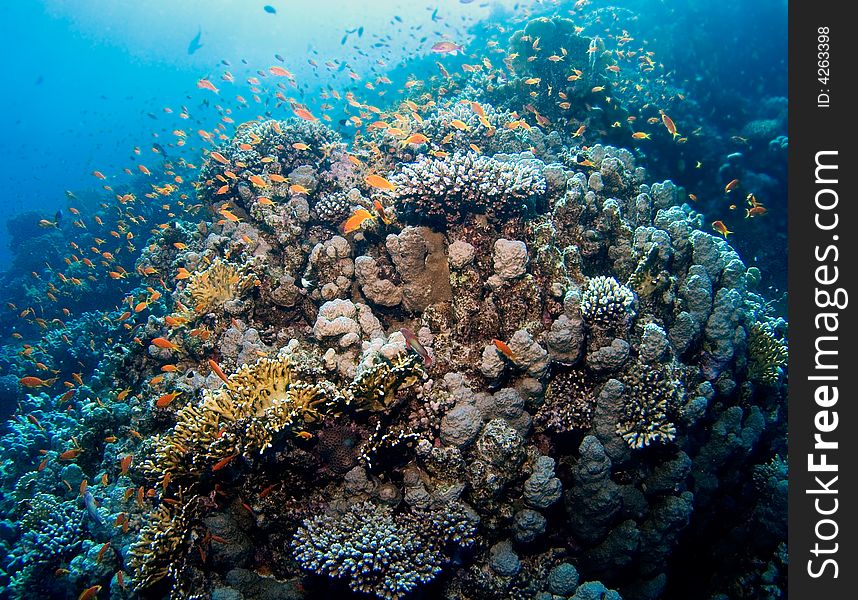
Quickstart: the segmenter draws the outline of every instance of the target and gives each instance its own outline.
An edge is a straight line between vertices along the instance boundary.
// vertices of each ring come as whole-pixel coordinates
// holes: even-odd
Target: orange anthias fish
[[[727,226],[720,220],[712,222],[712,229],[721,234],[726,238],[730,234],[734,233],[728,230]]]
[[[672,135],[674,139],[680,135],[677,131],[675,124],[671,118],[662,110],[660,112],[662,122],[667,130]]]
[[[44,380],[34,376],[26,376],[19,379],[19,384],[23,387],[33,388],[46,387],[52,387],[58,379],[55,378]]]
[[[127,474],[130,467],[132,461],[133,455],[129,454],[120,459],[120,474],[123,475]]]
[[[510,360],[515,361],[516,359],[515,355],[509,346],[504,342],[493,337],[492,342],[496,348]]]
[[[100,590],[102,589],[102,585],[95,585],[86,589],[79,595],[78,600],[91,600],[95,598]]]
[[[222,459],[215,463],[212,467],[212,471],[215,472],[220,470],[226,467],[232,460],[238,456],[238,454],[234,454],[226,457]]]
[[[179,396],[182,393],[177,391],[164,394],[156,400],[155,405],[158,408],[165,408],[171,404],[175,398]]]
[[[447,54],[456,55],[456,53],[464,51],[464,47],[453,42],[447,41],[436,42],[431,48],[431,52],[439,54]]]
[[[355,211],[353,215],[343,222],[342,227],[343,234],[347,234],[360,229],[364,221],[372,219],[376,219],[374,215],[366,209],[360,208]]]
[[[197,87],[200,89],[206,89],[214,92],[219,94],[219,89],[215,87],[213,83],[209,79],[203,78],[197,81]]]
[[[390,182],[386,179],[378,175],[373,174],[369,175],[365,178],[365,183],[371,186],[379,189],[383,189],[392,191],[396,191],[396,186]]]
[[[214,373],[230,388],[231,384],[228,378],[219,365],[215,360],[209,359],[208,363]]]
[[[155,337],[151,343],[157,347],[163,349],[178,350],[178,346],[165,338],[161,337]]]
[[[734,179],[728,183],[725,187],[725,193],[728,193],[735,189],[739,186],[740,182],[738,179]]]
[[[319,119],[314,116],[311,112],[306,109],[302,108],[295,108],[293,112],[297,116],[302,119],[310,121],[316,121]]]
[[[220,153],[218,152],[211,152],[210,155],[214,160],[222,164],[229,164],[229,160]]]

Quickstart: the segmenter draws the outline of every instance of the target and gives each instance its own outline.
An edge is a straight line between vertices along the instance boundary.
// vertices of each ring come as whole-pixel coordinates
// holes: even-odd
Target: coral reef
[[[315,598],[356,593],[377,598],[438,597],[480,600],[550,598],[655,600],[693,577],[710,597],[741,589],[777,594],[785,573],[787,324],[761,290],[763,273],[745,263],[730,242],[705,231],[703,215],[687,205],[684,187],[655,175],[660,166],[644,151],[607,145],[607,140],[628,140],[633,85],[619,85],[619,37],[586,37],[572,21],[553,15],[510,28],[508,45],[470,68],[417,81],[383,108],[346,92],[342,122],[362,128],[349,142],[279,90],[276,106],[291,106],[295,120],[261,118],[199,134],[208,142],[199,171],[176,160],[170,179],[146,191],[165,211],[139,220],[121,205],[116,218],[93,203],[123,245],[114,255],[79,226],[98,263],[75,256],[61,276],[39,267],[27,297],[58,293],[69,300],[104,291],[105,307],[44,316],[29,301],[17,310],[27,327],[0,352],[0,385],[14,416],[0,441],[7,452],[0,462],[0,544],[8,555],[0,580],[14,597],[72,597],[98,584],[113,597]],[[750,120],[744,127],[757,144],[781,132],[775,116]],[[68,233],[53,226],[32,238],[54,248]],[[645,52],[635,60],[643,76],[657,67]],[[58,573],[53,596],[45,594],[46,578]],[[36,270],[29,245],[18,260]],[[737,542],[750,549],[747,558],[734,558]],[[128,247],[136,238],[148,239],[134,255]],[[708,577],[709,564],[728,575]]]

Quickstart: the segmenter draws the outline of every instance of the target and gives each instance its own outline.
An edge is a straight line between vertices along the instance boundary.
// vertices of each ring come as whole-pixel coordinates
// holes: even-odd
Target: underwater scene
[[[0,42],[8,59],[0,176],[5,223],[0,238],[0,599],[184,599],[713,600],[781,598],[787,594],[787,3],[782,0],[552,0],[182,1],[34,0],[7,5]]]

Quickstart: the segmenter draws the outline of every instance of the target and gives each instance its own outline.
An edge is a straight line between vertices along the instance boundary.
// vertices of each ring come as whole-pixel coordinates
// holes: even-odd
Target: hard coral
[[[492,220],[524,215],[536,208],[536,202],[545,194],[546,182],[539,169],[523,161],[502,161],[497,158],[457,152],[442,159],[431,158],[421,154],[415,163],[402,165],[401,170],[392,177],[391,182],[397,187],[392,193],[404,220],[419,222],[456,222],[469,213],[484,214]]]
[[[294,536],[295,557],[304,568],[335,578],[346,580],[351,589],[389,600],[399,599],[435,578],[447,560],[445,550],[449,547],[466,547],[473,543],[477,525],[472,515],[456,504],[445,505],[427,514],[394,514],[391,508],[365,502],[353,505],[343,515],[318,515],[304,521]]]
[[[769,385],[777,383],[783,368],[787,365],[788,351],[785,341],[777,338],[771,328],[757,321],[750,329],[748,339],[748,378],[753,382]]]

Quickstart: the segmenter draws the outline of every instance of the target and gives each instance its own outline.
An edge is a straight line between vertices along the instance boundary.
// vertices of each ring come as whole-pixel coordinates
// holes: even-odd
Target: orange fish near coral
[[[213,83],[209,79],[203,78],[197,81],[197,87],[200,89],[206,89],[214,92],[219,94],[219,89],[215,87]]]
[[[214,373],[229,387],[231,386],[229,379],[215,360],[209,359],[208,363]]]
[[[727,226],[720,220],[712,222],[712,228],[717,232],[722,235],[726,238],[730,234],[734,232],[728,230]]]
[[[151,343],[157,347],[163,349],[178,350],[178,346],[165,338],[161,337],[155,337]]]
[[[366,209],[360,208],[355,211],[353,215],[348,218],[342,225],[342,230],[344,234],[347,234],[355,231],[361,228],[362,224],[366,221],[376,217]]]
[[[238,454],[234,454],[226,457],[222,459],[215,463],[212,467],[212,471],[215,472],[220,470],[226,467],[232,460],[238,456]]]
[[[44,380],[34,376],[26,376],[19,379],[19,384],[23,387],[33,388],[46,387],[52,387],[58,379],[55,378]]]
[[[120,459],[120,474],[123,475],[127,474],[132,461],[133,456],[129,454]]]
[[[373,175],[368,175],[365,179],[365,183],[371,186],[379,189],[383,189],[392,191],[396,191],[396,186],[390,182],[386,179],[376,174],[371,174]]]
[[[102,585],[95,585],[86,589],[78,596],[78,600],[92,600],[97,597],[98,592],[102,589]]]
[[[306,109],[302,108],[297,108],[293,111],[296,116],[302,119],[310,121],[318,121],[318,118],[314,116],[311,112]]]
[[[515,361],[516,359],[515,355],[509,346],[504,342],[493,337],[492,342],[496,348],[510,360]]]
[[[735,189],[739,186],[740,182],[738,179],[734,179],[728,183],[725,187],[725,193],[728,193]]]
[[[660,112],[662,122],[667,130],[673,137],[674,139],[679,136],[675,124],[671,118],[662,110]]]
[[[416,334],[408,328],[403,328],[399,329],[405,340],[406,346],[416,352],[423,360],[424,364],[428,367],[432,365],[433,359],[426,349],[419,340]]]
[[[182,393],[177,391],[161,395],[156,401],[154,405],[158,408],[165,408],[171,404],[175,398],[179,396]]]

